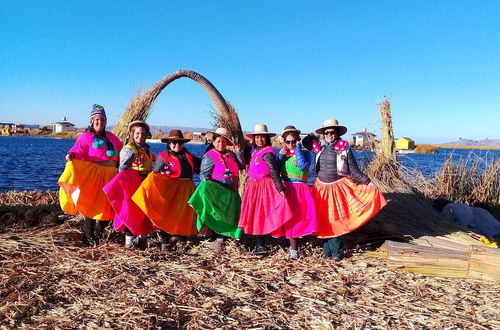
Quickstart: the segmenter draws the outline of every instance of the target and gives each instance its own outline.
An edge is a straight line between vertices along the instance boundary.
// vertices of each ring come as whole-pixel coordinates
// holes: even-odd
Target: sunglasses
[[[295,140],[285,140],[285,143],[288,144],[296,144],[297,141]]]
[[[173,145],[178,144],[184,144],[184,142],[178,141],[170,141],[170,144],[175,144]]]
[[[334,130],[330,131],[324,131],[324,133],[322,134],[327,135],[335,135],[336,133],[336,131],[332,131]]]

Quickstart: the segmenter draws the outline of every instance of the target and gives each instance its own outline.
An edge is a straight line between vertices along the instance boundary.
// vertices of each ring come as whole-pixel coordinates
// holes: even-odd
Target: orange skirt
[[[196,221],[196,214],[192,208],[188,205],[188,201],[195,189],[194,181],[187,179],[178,179],[157,173],[150,173],[142,183],[132,197],[133,200],[159,229],[171,234],[188,236],[197,234]]]
[[[346,177],[332,183],[325,183],[316,179],[312,188],[312,193],[315,203],[319,228],[317,236],[323,238],[337,237],[351,232],[365,224],[385,206],[387,202],[380,190],[373,186],[358,184]]]
[[[116,168],[111,166],[103,166],[89,161],[77,160],[67,161],[64,171],[58,181],[60,188],[59,195],[60,205],[63,211],[68,214],[75,215],[79,212],[86,217],[97,220],[112,220],[114,216],[114,212],[102,188],[116,175]]]

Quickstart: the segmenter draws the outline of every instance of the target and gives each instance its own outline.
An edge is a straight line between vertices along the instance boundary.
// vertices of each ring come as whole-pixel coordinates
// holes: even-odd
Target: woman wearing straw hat
[[[264,242],[264,235],[272,233],[279,229],[292,219],[292,212],[285,196],[285,188],[281,179],[275,150],[271,146],[271,137],[277,134],[268,132],[267,126],[263,124],[257,124],[253,132],[246,135],[252,140],[253,149],[248,171],[248,177],[244,192],[239,223],[239,227],[243,229],[246,234],[255,235],[256,241],[255,253],[263,253],[267,251]]]
[[[140,236],[148,233],[156,229],[156,228],[144,213],[132,200],[132,196],[139,187],[141,183],[152,170],[152,166],[153,156],[148,145],[145,143],[146,137],[150,135],[150,130],[149,125],[142,121],[133,121],[128,126],[128,144],[124,146],[120,152],[120,159],[119,172],[103,189],[107,196],[115,212],[114,225],[115,230],[120,231],[125,231],[125,248],[134,248],[134,235],[138,235],[136,242],[139,245]]]
[[[370,181],[366,175],[360,171],[348,143],[340,138],[347,132],[347,128],[338,124],[337,119],[327,119],[315,132],[324,136],[324,142],[319,152],[316,156],[316,169],[317,176],[312,189],[312,194],[315,201],[319,227],[317,236],[326,239],[323,246],[323,255],[337,260],[344,258],[344,251],[340,237],[360,227],[372,218],[386,203],[384,196]]]
[[[309,167],[311,163],[311,153],[302,147],[300,143],[300,130],[291,125],[285,127],[281,135],[283,139],[283,146],[278,154],[278,159],[281,169],[281,175],[287,192],[286,196],[293,211],[293,218],[271,235],[278,237],[286,236],[290,242],[290,253],[291,259],[299,259],[298,250],[297,237],[309,235],[317,232],[318,227],[314,202],[308,185],[309,173]]]
[[[167,150],[157,155],[153,165],[153,172],[148,175],[134,195],[132,199],[161,231],[162,241],[162,250],[166,250],[170,241],[174,243],[181,240],[181,236],[190,236],[198,233],[196,226],[196,216],[193,209],[187,203],[195,188],[193,177],[194,173],[199,171],[200,159],[190,153],[184,148],[184,144],[191,140],[185,138],[180,130],[171,130],[168,137],[160,140],[167,144]]]
[[[216,253],[222,252],[223,248],[224,236],[239,238],[241,230],[238,226],[238,221],[240,213],[241,199],[238,193],[239,181],[239,171],[245,168],[242,152],[239,145],[234,145],[229,136],[229,131],[225,128],[217,128],[216,130],[207,132],[207,135],[212,137],[212,144],[207,152],[202,157],[200,169],[200,183],[195,192],[190,198],[189,203],[194,209],[198,215],[197,222],[198,231],[204,225],[214,232],[214,240],[213,248]],[[236,153],[227,149],[227,146],[234,146]]]
[[[89,126],[85,132],[79,136],[73,147],[69,151],[66,156],[67,163],[65,169],[58,182],[61,187],[60,192],[60,203],[63,211],[70,214],[82,213],[85,218],[84,223],[83,240],[85,244],[90,245],[98,244],[103,230],[114,216],[114,212],[106,196],[102,190],[103,186],[115,176],[118,159],[118,154],[123,145],[116,136],[110,132],[105,131],[107,120],[104,107],[94,103],[90,116]]]

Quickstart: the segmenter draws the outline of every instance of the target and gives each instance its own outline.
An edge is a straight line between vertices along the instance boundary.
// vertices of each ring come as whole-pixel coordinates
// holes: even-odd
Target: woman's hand
[[[66,161],[72,161],[75,157],[74,153],[70,152],[68,152],[65,157]]]
[[[235,152],[240,152],[241,150],[241,145],[239,144],[234,144],[234,148]]]
[[[286,197],[285,191],[280,191],[280,193],[285,199]]]
[[[279,152],[281,155],[285,155],[287,153],[287,149],[288,148],[285,147],[281,148]]]

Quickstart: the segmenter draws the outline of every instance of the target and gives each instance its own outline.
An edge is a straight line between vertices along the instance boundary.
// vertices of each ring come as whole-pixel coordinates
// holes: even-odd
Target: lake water
[[[11,190],[58,190],[57,181],[65,166],[65,154],[71,148],[75,141],[74,139],[65,139],[34,137],[22,137],[0,136],[0,192]],[[481,162],[494,160],[500,158],[500,150],[488,151],[482,150],[440,149],[438,154],[416,154],[398,155],[398,159],[403,165],[417,169],[428,177],[434,176],[451,154],[454,162],[473,160]],[[367,163],[372,156],[372,152],[362,152],[354,151],[355,156],[359,163]],[[195,155],[200,156],[204,153],[205,145],[189,145],[185,147]],[[150,143],[152,151],[155,155],[165,149],[165,144]],[[315,176],[312,170],[310,181],[311,183]],[[194,182],[198,182],[197,175]]]

